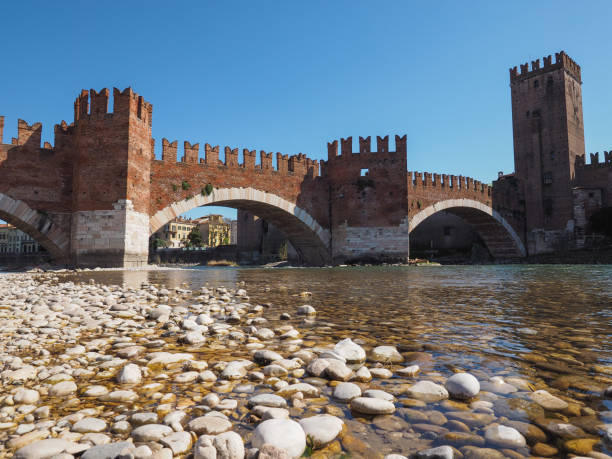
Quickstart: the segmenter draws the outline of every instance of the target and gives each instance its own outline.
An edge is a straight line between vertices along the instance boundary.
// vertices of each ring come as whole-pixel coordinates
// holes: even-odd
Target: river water
[[[610,453],[604,442],[570,442],[582,438],[599,439],[603,424],[612,424],[612,400],[603,398],[602,391],[612,383],[612,266],[565,266],[506,265],[492,266],[298,268],[276,269],[207,268],[140,271],[82,272],[68,279],[139,287],[142,283],[191,288],[244,285],[252,303],[270,304],[264,315],[271,320],[270,328],[283,324],[278,318],[282,312],[289,312],[306,345],[332,344],[348,336],[368,350],[379,345],[395,345],[405,358],[404,364],[388,367],[393,371],[412,363],[421,365],[421,378],[442,381],[456,371],[469,371],[481,381],[481,399],[490,404],[474,411],[494,415],[496,420],[519,426],[526,422],[535,429],[525,435],[530,445],[520,453],[526,456],[568,457],[568,451],[580,452],[580,448]],[[484,427],[473,421],[465,437],[448,435],[450,419],[462,420],[446,414],[469,409],[467,405],[450,401],[422,406],[405,401],[400,394],[394,424],[355,417],[344,404],[337,404],[344,413],[350,431],[372,449],[365,451],[410,452],[423,447],[450,443],[457,447],[482,444],[474,436],[482,437]],[[569,409],[551,412],[530,401],[527,392],[544,389],[568,402]],[[316,322],[306,328],[295,315],[296,306],[308,303],[317,309]],[[556,435],[545,424],[552,419],[579,427],[583,431],[575,436]],[[373,381],[370,386],[395,392],[412,380],[395,375],[392,379]],[[497,385],[488,381],[497,375],[513,385]],[[205,356],[213,361],[225,352],[217,349]],[[313,293],[307,299],[299,295],[303,290]],[[499,447],[509,457],[521,457]]]

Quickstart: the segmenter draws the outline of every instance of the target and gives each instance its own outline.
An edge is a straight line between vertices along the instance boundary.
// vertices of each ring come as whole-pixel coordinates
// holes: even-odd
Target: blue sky
[[[3,76],[0,88],[0,115],[6,115],[5,142],[16,135],[16,118],[44,122],[43,140],[52,141],[53,125],[63,119],[72,120],[73,100],[82,88],[132,87],[154,105],[153,132],[159,150],[162,137],[204,143],[293,154],[303,152],[314,158],[325,159],[328,140],[353,135],[356,150],[358,135],[408,134],[408,169],[468,175],[488,183],[501,171],[513,171],[513,153],[508,68],[563,49],[582,66],[585,128],[587,152],[612,149],[612,94],[610,90],[612,1],[570,1],[369,1],[158,2],[153,1],[105,2],[3,2]]]

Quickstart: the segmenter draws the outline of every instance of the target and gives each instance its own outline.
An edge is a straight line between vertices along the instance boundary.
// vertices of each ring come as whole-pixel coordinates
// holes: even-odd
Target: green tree
[[[187,237],[188,243],[187,245],[190,247],[201,247],[203,242],[201,233],[199,229],[196,225],[190,232]]]
[[[166,241],[163,239],[159,238],[155,238],[152,243],[152,245],[155,250],[159,248],[166,247],[167,247],[167,241]]]

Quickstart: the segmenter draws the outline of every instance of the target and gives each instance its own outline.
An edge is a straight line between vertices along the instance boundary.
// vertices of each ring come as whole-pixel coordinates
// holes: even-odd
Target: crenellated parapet
[[[527,63],[520,65],[520,69],[516,66],[509,69],[511,83],[516,82],[554,70],[559,69],[564,69],[580,82],[581,82],[581,69],[579,65],[567,55],[564,51],[561,51],[555,54],[555,61],[553,64],[551,55],[544,57],[542,65],[540,65],[540,59],[537,59],[531,62],[531,66]]]
[[[472,192],[479,193],[487,197],[491,196],[491,186],[469,177],[453,175],[424,172],[414,172],[407,172],[409,191],[419,188],[434,188],[446,192]]]
[[[401,136],[395,134],[395,151],[389,150],[389,135],[383,137],[379,136],[376,137],[376,150],[373,151],[371,147],[371,137],[359,137],[359,149],[358,153],[353,153],[353,137],[340,138],[340,156],[338,156],[338,139],[327,143],[328,155],[328,161],[336,160],[340,158],[345,159],[349,158],[354,155],[361,154],[377,154],[398,153],[405,154],[407,151],[407,135]]]
[[[74,124],[86,120],[97,120],[113,118],[132,119],[140,120],[150,126],[152,125],[152,104],[148,103],[144,98],[136,93],[129,87],[122,91],[113,87],[113,112],[108,111],[110,93],[109,89],[105,88],[97,92],[93,89],[87,90],[83,89],[74,102]]]
[[[605,167],[612,166],[612,150],[608,151],[603,151],[602,157],[600,157],[599,152],[591,153],[589,154],[590,158],[590,162],[588,165],[586,162],[585,155],[577,155],[575,161],[575,166],[584,168],[595,167]]]
[[[291,155],[276,153],[276,168],[273,164],[274,153],[270,152],[260,151],[260,163],[256,165],[256,150],[243,149],[241,162],[239,155],[239,149],[225,146],[224,151],[225,161],[219,159],[220,146],[214,146],[205,142],[203,158],[199,158],[200,152],[199,143],[192,144],[186,140],[183,145],[183,155],[179,160],[178,141],[170,141],[163,137],[162,142],[162,157],[161,161],[170,164],[179,163],[196,165],[201,168],[212,167],[219,167],[231,169],[238,169],[303,176],[308,175],[314,177],[319,176],[319,161],[311,159],[302,153]]]

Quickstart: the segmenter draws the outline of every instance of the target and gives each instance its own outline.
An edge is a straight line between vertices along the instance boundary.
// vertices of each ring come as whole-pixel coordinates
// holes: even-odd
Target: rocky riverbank
[[[345,329],[345,339],[331,342],[310,332],[318,317],[307,291],[295,299],[295,306],[272,316],[273,307],[252,302],[243,284],[225,288],[171,289],[145,284],[137,288],[66,282],[61,274],[0,274],[0,456],[29,459],[46,458],[166,458],[191,456],[195,459],[224,458],[362,457],[369,458],[483,458],[571,457],[610,458],[605,452],[612,441],[612,411],[596,411],[589,402],[597,398],[612,409],[612,367],[600,367],[591,384],[568,377],[565,388],[572,387],[576,394],[537,381],[482,372],[433,372],[430,353],[401,351],[387,343],[363,340]],[[559,353],[559,359],[574,363],[572,355]]]

